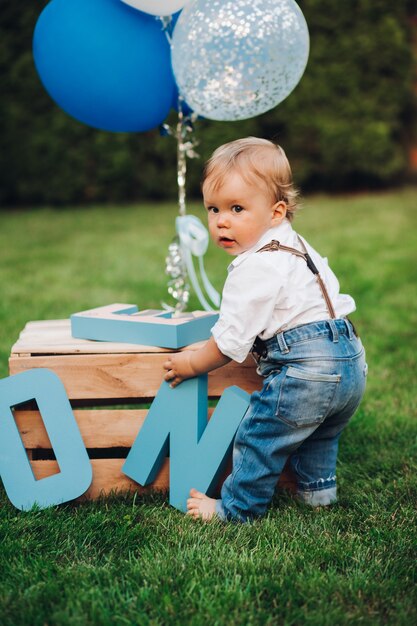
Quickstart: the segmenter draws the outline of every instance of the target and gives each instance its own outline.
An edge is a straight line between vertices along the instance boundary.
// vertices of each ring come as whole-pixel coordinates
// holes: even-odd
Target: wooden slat
[[[74,410],[73,412],[81,433],[85,446],[90,448],[131,447],[146,417],[147,410],[135,409],[118,410],[100,409],[98,410]],[[51,445],[39,411],[15,411],[15,420],[24,445],[26,449],[50,449]]]
[[[93,399],[122,399],[151,398],[155,396],[163,379],[163,364],[166,359],[166,354],[92,354],[44,356],[12,356],[9,360],[9,369],[11,375],[34,368],[48,368],[53,370],[62,380],[69,398],[74,400]],[[261,387],[262,379],[256,373],[255,364],[250,356],[243,364],[231,363],[209,374],[209,396],[219,397],[227,386],[236,385],[250,393]]]
[[[162,353],[173,352],[170,349],[152,346],[114,342],[94,341],[72,338],[70,319],[65,320],[47,320],[28,322],[11,350],[11,355],[68,354],[111,354],[124,352],[129,353]]]
[[[131,447],[144,422],[148,411],[144,409],[94,409],[90,410],[73,410],[85,447],[93,449],[127,447]],[[15,411],[14,415],[25,449],[29,452],[35,449],[51,449],[51,444],[39,411]],[[210,407],[208,412],[209,418],[214,409]]]
[[[95,499],[101,496],[108,495],[112,492],[127,492],[148,493],[155,490],[162,491],[167,491],[169,487],[169,459],[166,459],[155,481],[147,487],[143,487],[123,474],[121,469],[125,459],[98,459],[91,461],[93,469],[93,480],[89,489],[77,500]],[[38,480],[46,477],[59,471],[58,464],[54,461],[30,461],[35,475]],[[278,488],[283,488],[292,491],[296,489],[295,483],[290,471],[286,467],[279,481]]]
[[[123,492],[130,491],[140,493],[146,493],[155,490],[167,490],[169,485],[169,460],[166,459],[158,475],[152,485],[143,487],[123,474],[121,469],[125,459],[96,459],[91,461],[93,472],[93,480],[88,490],[78,500],[95,499],[102,495],[107,495],[114,491]],[[36,479],[38,480],[59,472],[59,468],[56,461],[31,461],[32,468]]]

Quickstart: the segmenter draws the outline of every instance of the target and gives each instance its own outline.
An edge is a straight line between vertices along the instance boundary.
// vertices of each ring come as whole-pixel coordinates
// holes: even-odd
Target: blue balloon
[[[54,101],[71,116],[92,127],[108,131],[123,132],[145,131],[154,128],[164,121],[171,107],[176,87],[171,67],[170,47],[158,19],[153,16],[143,13],[117,0],[52,0],[41,13],[34,32],[33,49],[35,65],[45,88]]]

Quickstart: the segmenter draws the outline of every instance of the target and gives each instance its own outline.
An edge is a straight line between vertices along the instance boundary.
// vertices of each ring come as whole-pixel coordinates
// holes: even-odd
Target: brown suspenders
[[[256,252],[273,251],[279,251],[279,250],[293,254],[302,258],[305,260],[308,268],[315,276],[323,296],[331,319],[336,319],[336,315],[326,287],[317,268],[307,251],[303,242],[299,236],[299,241],[303,250],[303,252],[294,248],[282,245],[279,241],[273,240],[258,250]]]
[[[256,252],[275,251],[279,251],[279,250],[293,254],[304,259],[309,269],[315,276],[323,296],[331,319],[336,319],[336,315],[327,290],[316,266],[308,253],[304,244],[300,237],[298,237],[303,252],[294,248],[282,245],[277,240],[273,240],[258,250]],[[256,361],[260,356],[265,356],[267,351],[264,341],[257,336],[252,347],[252,352]]]
[[[279,250],[293,254],[304,259],[309,269],[315,276],[321,291],[327,307],[329,315],[331,319],[336,319],[336,315],[326,287],[315,264],[308,253],[306,248],[301,238],[298,236],[301,247],[303,251],[290,247],[282,245],[279,241],[273,240],[258,250],[256,252],[273,251],[279,251]],[[256,360],[267,353],[265,342],[258,336],[256,338],[252,348],[252,352]],[[354,334],[358,337],[355,327],[349,319]]]

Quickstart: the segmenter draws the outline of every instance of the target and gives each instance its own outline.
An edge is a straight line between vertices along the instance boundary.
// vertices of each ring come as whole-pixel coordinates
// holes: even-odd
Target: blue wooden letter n
[[[235,433],[248,407],[250,395],[234,385],[225,390],[209,422],[207,423],[208,404],[207,375],[185,381],[173,390],[168,383],[163,382],[123,466],[123,472],[141,485],[146,485],[154,481],[164,459],[170,453],[170,504],[181,511],[186,511],[186,503],[191,486],[207,494],[215,486],[223,469],[226,456],[231,447]]]

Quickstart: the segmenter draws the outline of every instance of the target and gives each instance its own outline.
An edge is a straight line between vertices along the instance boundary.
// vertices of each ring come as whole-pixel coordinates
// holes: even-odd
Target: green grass
[[[358,310],[354,317],[367,351],[369,368],[368,387],[363,404],[342,437],[338,470],[340,502],[329,510],[310,510],[285,495],[277,495],[266,518],[249,525],[195,523],[169,507],[166,498],[122,496],[80,505],[70,504],[43,511],[22,513],[13,508],[2,491],[0,498],[0,624],[6,626],[118,624],[161,625],[275,625],[412,624],[417,622],[416,569],[417,422],[415,409],[417,190],[411,188],[382,194],[307,198],[295,225],[323,255],[328,256],[344,291],[356,297]],[[76,311],[117,301],[137,303],[141,307],[157,307],[166,296],[164,258],[174,230],[175,205],[150,205],[4,213],[0,215],[0,376],[7,376],[7,356],[21,329],[28,320],[65,318]],[[210,248],[206,266],[213,283],[220,289],[228,260],[222,252]],[[201,207],[189,206],[191,211],[202,217]]]

